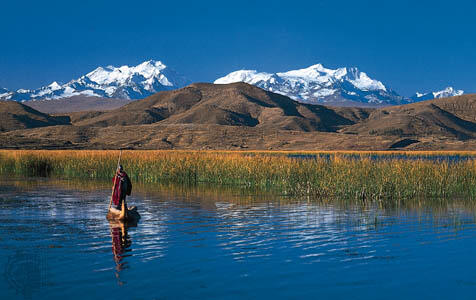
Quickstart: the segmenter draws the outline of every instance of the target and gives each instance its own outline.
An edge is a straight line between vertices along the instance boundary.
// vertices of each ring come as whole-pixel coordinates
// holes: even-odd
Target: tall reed
[[[424,152],[416,153],[394,152],[387,153],[361,152],[283,152],[153,151],[123,151],[122,164],[133,181],[147,183],[169,183],[192,184],[203,183],[236,186],[247,189],[254,188],[278,191],[285,195],[305,196],[323,198],[357,199],[363,201],[403,201],[410,198],[427,197],[463,197],[476,199],[476,161],[472,159],[455,161],[415,159],[372,159],[376,156],[385,157],[408,155],[418,155],[422,157],[447,155],[441,152]],[[0,155],[0,174],[23,176],[47,176],[59,178],[74,178],[107,179],[112,177],[117,161],[119,151],[86,150],[82,151],[66,150],[51,151],[43,150],[1,150]],[[475,157],[475,152],[453,152],[448,155]],[[295,154],[316,154],[315,159],[296,158]]]

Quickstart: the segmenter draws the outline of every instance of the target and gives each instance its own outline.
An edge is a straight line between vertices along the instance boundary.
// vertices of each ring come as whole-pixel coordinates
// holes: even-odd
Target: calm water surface
[[[424,204],[396,209],[321,204],[275,197],[240,196],[239,193],[195,190],[187,191],[170,191],[160,187],[135,188],[129,202],[139,207],[142,218],[135,228],[108,223],[105,216],[110,190],[104,185],[77,188],[79,183],[61,183],[44,180],[30,182],[1,179],[0,184],[0,283],[1,299],[182,299],[299,299],[303,298],[336,299],[399,299],[403,298],[474,299],[476,290],[476,242],[475,211],[471,205],[456,204],[430,205]]]

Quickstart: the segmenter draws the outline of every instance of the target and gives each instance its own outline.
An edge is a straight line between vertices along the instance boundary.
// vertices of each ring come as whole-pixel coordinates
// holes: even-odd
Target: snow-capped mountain
[[[461,90],[456,90],[452,87],[448,87],[440,91],[435,92],[421,93],[417,92],[414,96],[411,97],[411,100],[415,102],[429,100],[441,98],[445,98],[450,97],[463,95],[465,91]]]
[[[0,88],[0,99],[4,98],[10,94],[10,91],[4,88]]]
[[[12,92],[0,90],[0,98],[21,101],[41,99],[56,99],[80,95],[112,98],[129,99],[140,99],[160,91],[180,88],[188,84],[189,81],[159,61],[150,60],[133,67],[126,66],[116,67],[112,66],[104,67],[100,67],[87,74],[65,84],[60,84],[55,81],[49,85],[35,90],[26,90],[22,89]]]
[[[257,86],[266,90],[285,95],[298,101],[309,103],[323,103],[348,101],[372,104],[375,105],[391,105],[408,103],[408,100],[404,98],[385,86],[382,82],[371,78],[365,73],[360,71],[356,68],[347,68],[329,69],[320,64],[316,64],[307,68],[285,72],[273,73],[258,72],[254,70],[244,70],[236,71],[216,80],[214,84],[223,84],[237,82],[245,82]]]
[[[322,103],[332,105],[345,105],[355,103],[362,103],[366,105],[395,105],[460,95],[464,92],[449,87],[441,91],[426,93],[417,93],[409,98],[403,97],[387,87],[380,81],[371,78],[365,73],[356,68],[345,68],[329,69],[320,64],[316,64],[307,68],[284,72],[272,73],[260,72],[253,70],[242,70],[236,71],[216,80],[214,84],[224,84],[236,82],[245,82],[273,92],[288,96],[295,100],[307,103]],[[55,81],[49,85],[33,90],[20,89],[13,92],[0,87],[0,99],[23,101],[46,99],[57,99],[81,95],[126,99],[140,99],[160,91],[182,88],[191,82],[168,67],[160,61],[148,60],[136,66],[106,67],[99,67],[87,74],[65,84],[61,84]]]

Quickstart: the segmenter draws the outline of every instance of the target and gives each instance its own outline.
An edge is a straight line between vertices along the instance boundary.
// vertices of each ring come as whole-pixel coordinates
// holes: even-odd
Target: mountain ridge
[[[329,69],[320,64],[316,64],[309,67],[290,71],[273,73],[259,72],[255,70],[238,70],[215,80],[214,84],[224,84],[236,82],[245,82],[269,91],[281,94],[303,103],[334,105],[339,106],[362,106],[375,107],[404,104],[445,97],[462,95],[464,91],[448,87],[440,91],[424,93],[417,93],[410,97],[403,97],[380,81],[372,78],[364,72],[354,67],[345,67],[334,69]],[[12,100],[25,102],[40,100],[65,99],[73,97],[99,97],[113,99],[142,99],[157,92],[177,89],[185,86],[191,82],[160,61],[150,60],[131,67],[127,66],[116,67],[112,66],[99,67],[84,75],[65,84],[61,84],[55,81],[48,85],[34,90],[19,89],[13,92],[0,87],[0,99]]]
[[[13,101],[4,101],[0,103],[0,132],[22,129],[26,129],[59,125],[67,125],[71,123],[69,117],[61,116],[52,116],[38,111],[21,103]]]
[[[356,105],[363,104],[376,106],[391,105],[400,105],[420,101],[451,96],[457,96],[463,94],[462,90],[455,91],[451,86],[442,91],[419,94],[409,98],[401,96],[393,90],[384,85],[382,82],[371,78],[364,72],[355,67],[345,67],[334,69],[325,68],[322,64],[317,64],[306,68],[282,72],[273,73],[259,72],[255,70],[240,70],[232,72],[214,81],[215,84],[224,84],[236,82],[245,82],[257,86],[266,90],[282,94],[304,103],[323,104],[344,104]]]
[[[424,93],[420,93],[418,92],[410,98],[414,102],[429,100],[436,99],[452,97],[456,96],[460,96],[464,94],[464,90],[455,90],[453,87],[449,86],[442,90]]]
[[[130,99],[141,99],[160,91],[174,89],[182,87],[190,83],[190,81],[160,61],[150,60],[142,63],[136,66],[131,67],[124,65],[120,67],[109,66],[105,67],[99,67],[77,79],[74,79],[64,84],[60,84],[56,81],[46,86],[33,90],[19,89],[13,92],[5,89],[0,89],[0,97],[7,100],[24,101],[58,99],[76,96],[88,96],[109,98]]]
[[[120,108],[103,113],[90,119],[83,120],[76,125],[99,126],[104,127],[122,125],[136,125],[157,123],[164,124],[208,124],[255,127],[273,127],[279,129],[293,129],[305,131],[336,131],[339,126],[352,124],[354,122],[343,114],[323,106],[299,103],[285,96],[269,92],[245,83],[235,83],[227,85],[216,85],[208,83],[196,83],[178,90],[160,92],[144,99],[132,102]],[[349,111],[358,111],[358,109],[349,109]]]
[[[12,123],[0,133],[1,148],[98,149],[128,148],[133,149],[215,149],[350,150],[375,150],[404,149],[409,150],[476,149],[476,95],[465,95],[381,108],[336,107],[301,103],[282,95],[267,91],[246,83],[219,85],[207,83],[196,83],[177,90],[162,91],[139,101],[131,101],[126,105],[109,111],[77,112],[54,116],[43,114],[14,101],[0,101],[0,120],[25,120],[21,115],[26,113],[34,119],[51,120],[51,123]]]

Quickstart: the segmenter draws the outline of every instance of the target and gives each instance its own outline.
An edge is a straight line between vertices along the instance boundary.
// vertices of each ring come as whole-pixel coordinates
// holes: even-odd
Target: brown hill
[[[476,94],[468,94],[470,95],[465,95],[447,98],[441,99],[431,100],[433,101],[421,102],[424,103],[432,103],[442,109],[449,112],[462,119],[471,122],[476,122]]]
[[[73,124],[80,126],[98,126],[102,127],[113,126],[138,125],[157,123],[162,124],[201,124],[256,127],[260,128],[271,127],[275,129],[309,131],[318,131],[333,132],[345,126],[351,125],[367,116],[371,110],[359,108],[332,108],[319,105],[302,104],[282,95],[272,93],[244,83],[237,83],[225,85],[219,85],[199,83],[178,90],[160,92],[142,100],[132,102],[118,109],[92,116],[88,119],[83,115],[73,117]]]
[[[63,125],[70,124],[69,117],[53,117],[22,104],[14,101],[0,101],[0,132],[20,129],[41,127],[57,125]]]
[[[377,150],[396,149],[417,150],[476,150],[476,94],[435,100],[396,107],[374,108],[329,107],[298,103],[284,96],[265,91],[243,83],[225,85],[194,84],[180,90],[161,92],[142,100],[131,102],[124,106],[110,111],[69,112],[68,117],[52,117],[15,102],[0,102],[0,127],[11,131],[0,133],[0,148],[38,148],[109,149],[122,147],[136,149],[218,149],[347,150]],[[65,126],[53,125],[70,124]]]
[[[66,98],[47,100],[37,100],[24,102],[24,104],[44,113],[52,114],[76,112],[89,111],[103,111],[115,109],[131,102],[131,100],[123,99],[114,99],[97,97],[87,96],[74,96]]]
[[[456,97],[427,101],[406,105],[389,107],[378,109],[370,113],[369,117],[357,124],[345,128],[342,132],[348,133],[395,136],[409,137],[434,136],[452,137],[461,140],[466,140],[476,138],[476,95],[465,95]]]

